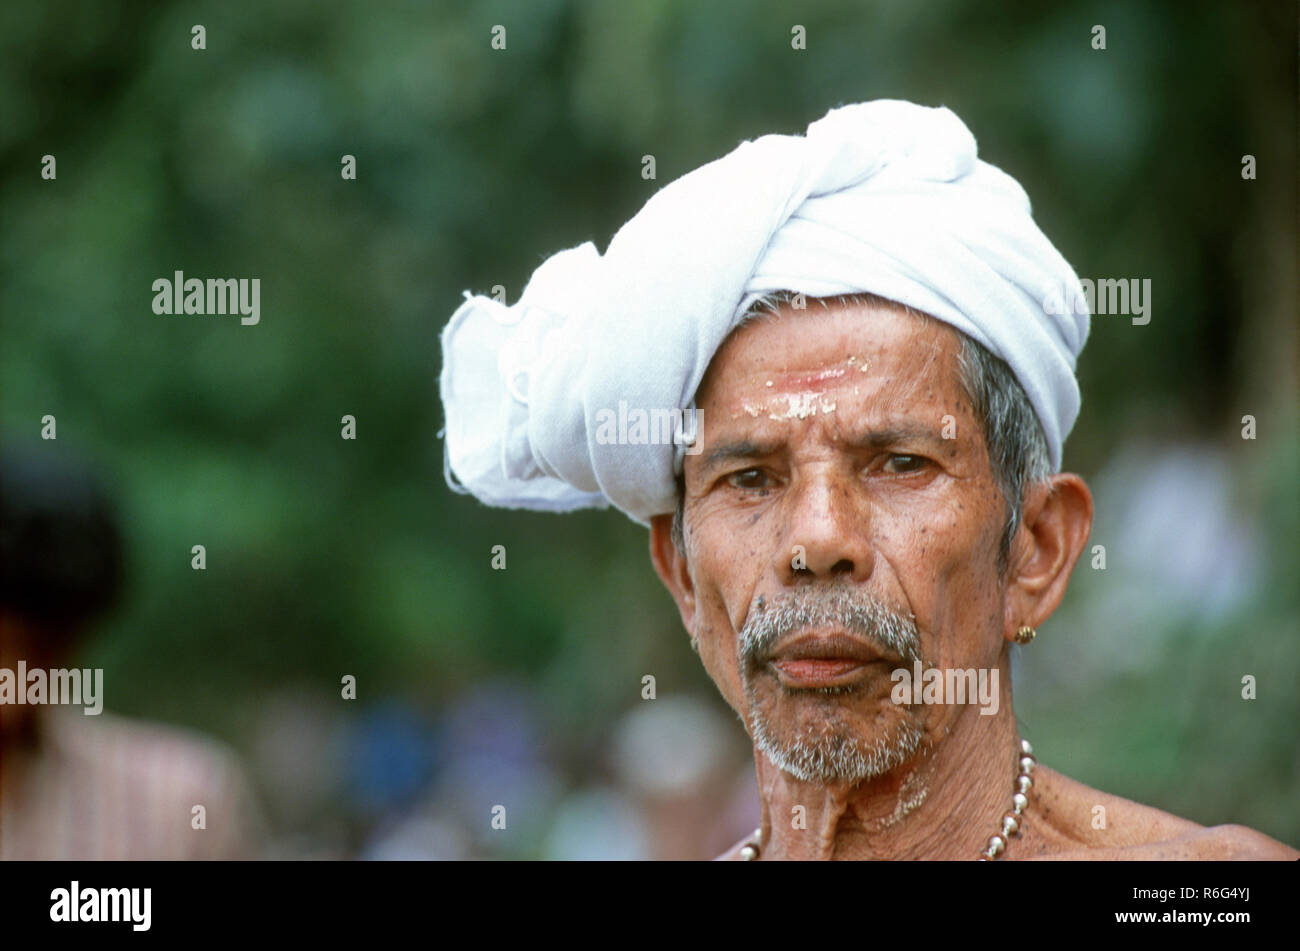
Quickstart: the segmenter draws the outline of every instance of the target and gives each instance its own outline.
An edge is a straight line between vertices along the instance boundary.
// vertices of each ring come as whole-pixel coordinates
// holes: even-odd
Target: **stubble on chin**
[[[761,598],[747,619],[736,646],[753,745],[782,770],[803,781],[827,784],[854,784],[886,774],[907,762],[921,749],[925,733],[909,708],[893,704],[888,692],[872,697],[872,682],[824,689],[788,689],[779,683],[763,660],[780,639],[813,625],[841,627],[909,661],[921,656],[915,620],[864,592],[835,588],[826,590],[804,589],[765,606]]]

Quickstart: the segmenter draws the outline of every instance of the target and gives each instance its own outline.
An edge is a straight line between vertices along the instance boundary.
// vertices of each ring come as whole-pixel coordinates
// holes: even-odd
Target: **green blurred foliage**
[[[357,674],[363,697],[450,698],[467,685],[511,671],[540,689],[557,745],[580,754],[637,695],[641,673],[656,671],[660,690],[714,694],[645,558],[645,532],[618,514],[544,515],[491,511],[447,490],[441,470],[438,333],[465,291],[504,285],[512,301],[543,256],[591,239],[599,246],[662,184],[764,132],[797,132],[839,103],[890,96],[952,107],[978,135],[983,156],[1022,180],[1043,227],[1083,277],[1150,277],[1154,289],[1151,325],[1098,319],[1080,367],[1084,411],[1066,453],[1069,467],[1091,475],[1125,442],[1195,438],[1246,453],[1243,510],[1262,524],[1270,548],[1259,603],[1172,665],[1054,705],[1048,696],[1018,706],[1071,776],[1206,821],[1242,820],[1293,842],[1300,838],[1297,720],[1294,318],[1296,99],[1292,11],[1284,4],[1101,4],[1067,7],[969,0],[787,3],[587,2],[140,4],[56,2],[7,5],[0,17],[0,389],[4,431],[37,446],[40,416],[57,416],[59,444],[93,452],[114,475],[127,516],[133,579],[129,597],[94,650],[113,675],[116,708],[203,727],[237,741],[260,690],[298,682],[333,692],[342,673]],[[262,279],[262,323],[153,315],[151,282],[173,273]],[[1287,672],[1259,708],[1208,699],[1233,685],[1216,677],[1225,646],[1245,643],[1257,668]],[[1258,444],[1237,438],[1242,412],[1261,418]],[[208,571],[189,569],[192,544],[207,545]],[[343,413],[357,416],[357,442],[338,438]],[[641,155],[656,155],[659,182],[641,180]],[[808,51],[790,50],[792,24],[807,27]],[[357,181],[340,180],[341,155],[357,156]],[[1257,156],[1259,180],[1241,180],[1242,154]],[[43,154],[57,156],[57,182],[39,178]],[[489,569],[494,544],[507,546],[508,571]],[[508,26],[507,51],[489,47],[493,24]],[[190,49],[192,23],[207,27],[207,50]],[[1107,26],[1107,50],[1090,48],[1092,24]]]

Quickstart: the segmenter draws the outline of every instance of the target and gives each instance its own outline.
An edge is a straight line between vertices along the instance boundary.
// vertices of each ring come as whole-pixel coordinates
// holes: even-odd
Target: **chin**
[[[909,761],[922,747],[926,731],[910,708],[861,687],[789,691],[774,683],[751,682],[747,687],[752,738],[755,746],[782,770],[804,781],[824,783],[856,783],[886,774]]]

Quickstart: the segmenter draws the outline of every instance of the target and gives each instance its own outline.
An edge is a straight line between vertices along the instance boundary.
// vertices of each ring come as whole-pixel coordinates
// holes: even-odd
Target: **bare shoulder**
[[[726,851],[715,857],[712,861],[741,861],[741,849],[750,841],[750,837],[746,836],[737,842],[730,848]]]
[[[1300,860],[1300,852],[1257,831],[1236,824],[1207,827],[1151,807],[1087,787],[1045,766],[1034,772],[1036,781],[1028,815],[1034,829],[1033,847],[1024,858],[1070,860]]]
[[[121,716],[106,711],[94,717],[66,714],[48,719],[53,735],[61,750],[78,761],[93,764],[95,769],[120,774],[122,781],[137,782],[152,780],[174,785],[185,782],[209,785],[216,779],[222,779],[241,770],[233,753],[225,744],[203,734],[167,724]]]
[[[1166,839],[1159,839],[1128,846],[1087,848],[1029,857],[1038,859],[1078,861],[1300,861],[1300,852],[1259,832],[1240,825],[1222,825],[1213,827],[1202,827],[1196,831]]]

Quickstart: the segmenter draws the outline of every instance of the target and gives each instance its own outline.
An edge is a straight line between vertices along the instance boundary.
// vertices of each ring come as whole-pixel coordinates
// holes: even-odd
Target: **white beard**
[[[906,762],[921,746],[923,732],[914,725],[906,723],[891,727],[870,741],[834,733],[808,734],[783,743],[771,735],[764,718],[758,713],[751,696],[751,709],[756,711],[753,716],[753,743],[779,768],[801,780],[822,783],[841,782],[856,783],[885,774]]]

